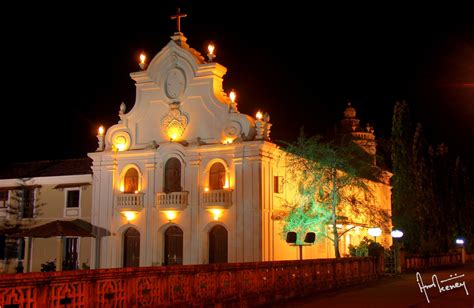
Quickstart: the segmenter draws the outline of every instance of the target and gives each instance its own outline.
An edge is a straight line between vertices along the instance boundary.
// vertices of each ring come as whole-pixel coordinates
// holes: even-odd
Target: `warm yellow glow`
[[[224,189],[228,189],[230,187],[229,184],[229,180],[227,179],[226,178],[225,183],[223,187]]]
[[[182,132],[179,128],[175,126],[168,127],[167,134],[171,141],[175,141],[181,136]]]
[[[210,54],[212,55],[213,54],[215,49],[215,45],[212,43],[211,42],[208,46],[209,55]]]
[[[264,115],[260,112],[262,111],[258,111],[256,114],[257,121],[258,120],[262,120],[263,116]]]
[[[349,229],[354,228],[354,225],[348,224],[350,225],[346,225],[346,228]]]
[[[137,194],[138,194],[138,190],[135,190],[134,193]]]
[[[232,102],[235,102],[236,98],[236,92],[233,90],[232,90],[229,95],[230,98]]]
[[[219,220],[219,219],[221,216],[223,212],[223,210],[221,209],[210,209],[209,211],[211,212],[215,221]]]
[[[139,59],[140,57],[140,64],[145,64],[146,56],[144,53],[141,53]]]
[[[125,216],[128,221],[132,221],[135,220],[136,216],[137,216],[137,212],[133,211],[122,211],[121,213]]]
[[[232,143],[234,139],[232,138],[227,138],[222,142],[225,144],[231,144]]]
[[[205,192],[209,192],[209,187],[205,187],[204,190]]]
[[[123,193],[125,191],[124,187],[124,183],[123,182],[120,186],[119,190]]]
[[[167,218],[170,222],[176,218],[177,216],[177,211],[163,211],[163,212]]]
[[[98,130],[98,132],[99,136],[103,136],[105,131],[104,127],[101,125]]]
[[[115,143],[114,141],[115,148],[119,151],[124,151],[126,147],[126,141],[125,137],[121,136],[119,136],[115,138]]]

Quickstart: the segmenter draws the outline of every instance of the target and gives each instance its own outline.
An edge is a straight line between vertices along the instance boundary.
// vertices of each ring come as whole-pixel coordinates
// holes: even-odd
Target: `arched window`
[[[220,225],[216,225],[210,230],[209,235],[209,263],[228,263],[228,235],[227,231],[224,227]]]
[[[138,185],[139,177],[138,171],[134,168],[131,168],[127,170],[127,171],[124,178],[124,192],[127,193],[135,193],[139,189]]]
[[[210,190],[220,190],[224,188],[226,175],[226,170],[223,164],[218,162],[212,165],[210,169],[209,176],[209,186]]]
[[[177,192],[182,190],[181,185],[181,164],[178,158],[171,158],[166,162],[165,167],[165,171],[164,192],[167,193],[173,192]]]
[[[126,230],[124,234],[123,257],[123,267],[138,267],[140,258],[140,235],[139,231],[131,227]]]
[[[171,226],[166,230],[165,235],[165,246],[164,265],[183,265],[183,231],[179,227],[175,226]]]

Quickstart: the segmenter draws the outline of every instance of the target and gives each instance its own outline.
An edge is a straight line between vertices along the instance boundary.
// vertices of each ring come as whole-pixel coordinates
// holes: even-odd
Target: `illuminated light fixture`
[[[123,182],[120,186],[119,190],[123,193],[125,191]]]
[[[235,103],[236,97],[236,92],[233,90],[232,89],[229,95],[230,99],[232,103]]]
[[[142,71],[143,70],[144,70],[146,66],[145,62],[146,58],[146,55],[143,53],[141,53],[139,58],[140,60],[139,65]]]
[[[216,56],[214,53],[215,47],[215,45],[211,42],[208,46],[208,52],[207,57],[208,55],[209,62],[212,62]]]
[[[98,134],[99,136],[103,136],[105,131],[104,126],[101,125],[98,130]]]
[[[204,190],[205,192],[209,192],[209,187],[205,187]]]
[[[369,228],[368,230],[368,234],[375,237],[380,236],[382,232],[380,228],[376,227],[378,228]]]
[[[124,151],[126,147],[126,140],[124,136],[119,136],[115,138],[115,143],[114,141],[115,148],[119,151]]]
[[[456,240],[456,244],[461,245],[465,244],[464,243],[464,240],[459,238],[457,239]]]
[[[137,194],[138,194],[138,190],[135,190],[134,193]]]
[[[171,210],[169,211],[163,211],[163,212],[169,221],[170,222],[172,222],[172,220],[176,219],[177,215],[177,211],[173,211]]]
[[[209,211],[211,212],[215,221],[218,221],[221,216],[223,212],[223,210],[221,209],[210,209]]]
[[[122,214],[126,217],[127,221],[132,221],[136,219],[137,213],[136,211],[122,211],[121,214]]]
[[[228,189],[230,187],[229,184],[229,180],[227,179],[226,178],[225,183],[223,187],[224,189]]]
[[[223,143],[225,144],[229,144],[233,143],[233,140],[235,139],[230,138],[226,138]]]
[[[259,110],[256,114],[256,119],[260,121],[262,120],[263,116],[262,112],[260,111]]]
[[[391,236],[394,238],[399,238],[403,237],[403,232],[399,230],[394,230],[391,232]]]
[[[170,139],[170,141],[174,141],[178,140],[181,136],[184,131],[184,130],[181,126],[176,123],[171,122],[167,129],[167,134]]]

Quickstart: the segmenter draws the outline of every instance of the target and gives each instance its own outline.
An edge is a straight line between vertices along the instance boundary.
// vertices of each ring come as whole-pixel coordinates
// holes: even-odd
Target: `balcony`
[[[119,212],[128,211],[133,211],[137,212],[142,210],[144,207],[144,193],[121,193],[116,195],[116,207],[115,207]]]
[[[202,193],[202,204],[205,209],[227,209],[231,207],[232,203],[232,189],[224,189],[222,190],[214,190],[206,191]]]
[[[184,210],[188,204],[188,193],[190,192],[184,191],[179,192],[163,193],[156,193],[156,204],[158,208],[162,211],[175,210]]]

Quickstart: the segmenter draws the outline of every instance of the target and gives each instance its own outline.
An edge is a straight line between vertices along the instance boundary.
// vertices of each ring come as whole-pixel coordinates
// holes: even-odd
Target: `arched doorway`
[[[124,246],[123,244],[124,249],[123,254],[123,267],[138,267],[140,258],[140,235],[139,231],[132,227],[129,227],[124,234]]]
[[[210,230],[209,235],[209,263],[228,263],[228,232],[224,227],[220,225],[216,225]]]
[[[179,159],[173,157],[168,160],[165,165],[165,169],[164,190],[165,193],[177,192],[182,190],[181,185],[181,164],[179,160]]]
[[[179,227],[175,226],[171,226],[166,230],[164,235],[165,237],[164,261],[164,265],[183,265],[183,231]]]

